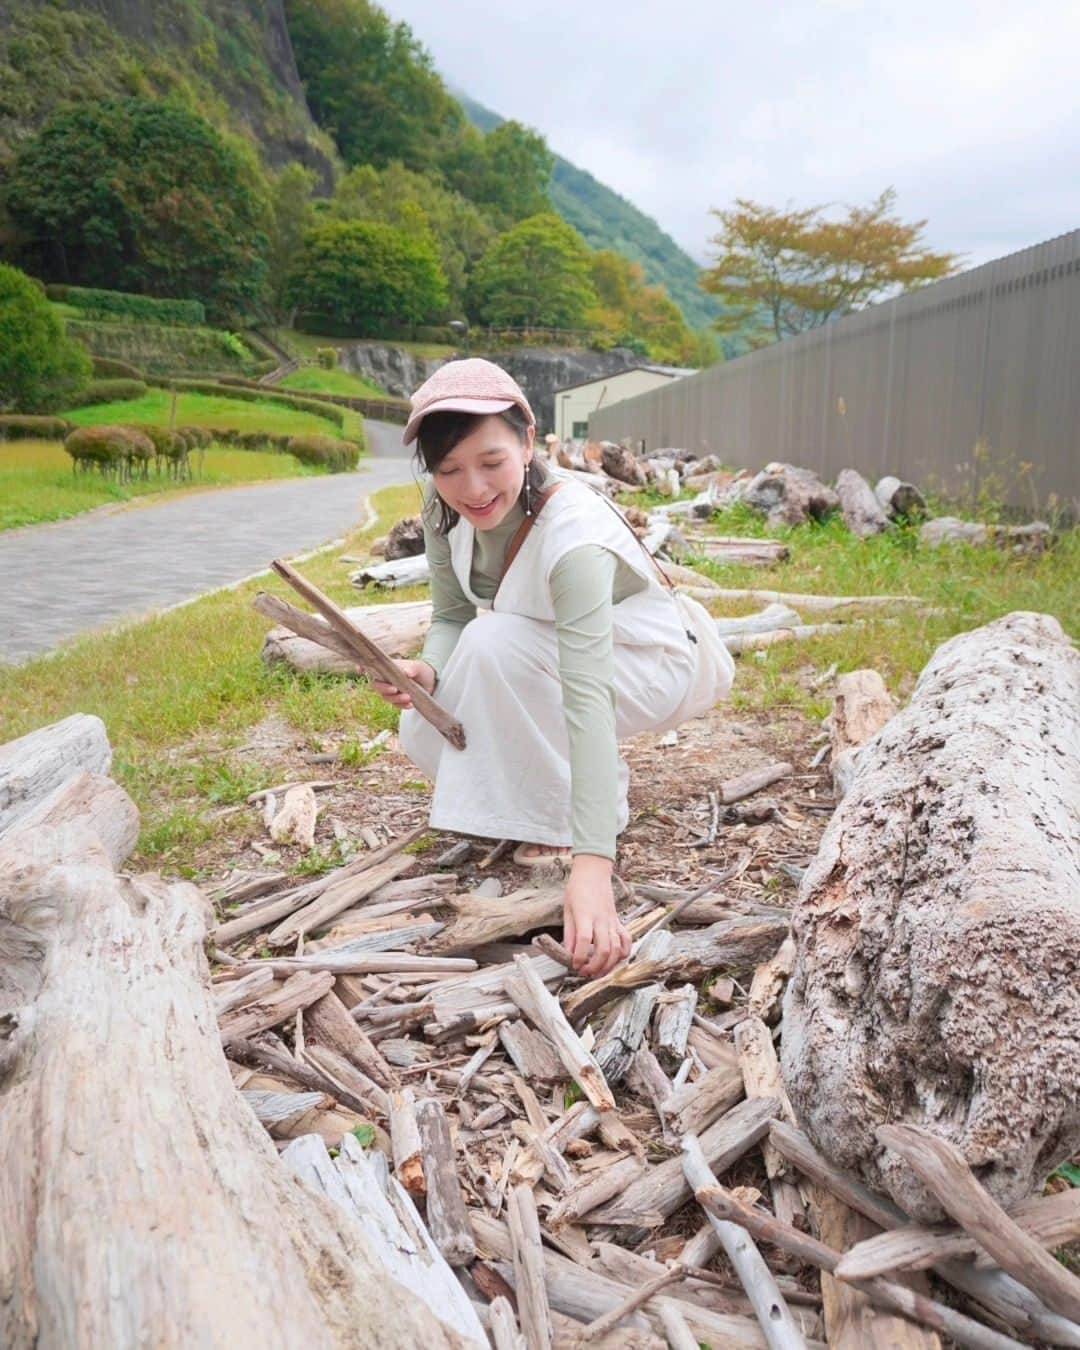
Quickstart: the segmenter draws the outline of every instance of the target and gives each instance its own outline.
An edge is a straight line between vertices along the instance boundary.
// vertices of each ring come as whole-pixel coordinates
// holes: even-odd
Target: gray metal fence
[[[803,334],[598,411],[588,421],[592,438],[643,442],[647,450],[675,447],[718,453],[728,464],[756,469],[771,460],[795,461],[831,479],[844,467],[854,467],[871,479],[889,473],[954,498],[975,498],[981,489],[1016,506],[1046,510],[1054,501],[1075,512],[1080,501],[1080,234],[1077,230]]]

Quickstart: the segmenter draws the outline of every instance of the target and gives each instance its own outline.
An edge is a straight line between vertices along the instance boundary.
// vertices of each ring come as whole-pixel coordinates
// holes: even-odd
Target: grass
[[[243,746],[252,727],[269,714],[279,714],[317,749],[321,736],[365,728],[370,736],[397,723],[398,712],[372,692],[365,681],[323,676],[300,676],[289,670],[266,668],[259,656],[268,623],[252,609],[252,598],[261,589],[294,599],[286,584],[268,575],[111,633],[87,636],[49,656],[18,667],[0,666],[0,744],[78,711],[95,714],[104,720],[114,752],[113,774],[133,796],[142,814],[143,829],[134,865],[193,875],[197,849],[235,829],[242,814],[221,814],[243,802],[250,791],[270,785]],[[355,532],[339,549],[316,555],[304,563],[304,575],[341,604],[359,603],[339,554],[360,551],[392,522],[418,509],[419,491],[413,486],[383,490],[374,499],[380,516],[370,528]],[[420,589],[368,596],[367,603],[419,598]]]
[[[311,334],[292,329],[279,328],[271,331],[271,336],[290,354],[303,359],[317,360],[318,348],[378,344],[379,339],[345,339]],[[385,345],[406,350],[417,356],[430,359],[448,358],[456,353],[457,348],[449,345],[388,339]]]
[[[195,478],[179,481],[160,476],[124,484],[95,472],[74,474],[71,460],[60,443],[45,441],[0,442],[0,530],[69,518],[98,506],[166,493],[175,494],[225,486],[312,474],[319,471],[301,465],[290,455],[215,447],[206,449],[200,468],[198,452],[193,455]]]
[[[1080,635],[1080,528],[1064,532],[1056,546],[1040,557],[1025,557],[991,547],[949,546],[934,550],[920,546],[917,527],[899,528],[865,541],[854,537],[838,517],[827,523],[800,526],[771,533],[791,545],[788,562],[765,569],[694,560],[700,571],[725,588],[755,588],[834,595],[898,594],[919,597],[927,607],[901,606],[867,612],[863,625],[798,643],[782,643],[741,660],[732,698],[735,707],[756,710],[791,705],[812,716],[823,717],[832,703],[828,691],[811,695],[799,677],[809,669],[824,670],[835,662],[841,672],[864,667],[876,668],[894,694],[903,700],[932,653],[945,639],[1016,610],[1037,610],[1054,615],[1073,638]],[[714,517],[706,528],[713,535],[767,535],[761,518],[743,506]],[[732,615],[760,609],[760,601],[714,604],[714,612]],[[804,615],[807,623],[832,621],[836,614]]]
[[[280,386],[300,392],[313,392],[363,398],[386,398],[386,392],[380,387],[351,372],[339,368],[331,369],[308,365],[293,372],[280,381]]]
[[[253,402],[195,393],[179,393],[176,400],[175,425],[286,435],[315,433],[341,436],[337,424],[316,414],[269,402]],[[88,406],[60,414],[76,425],[99,425],[115,423],[168,426],[170,421],[172,392],[154,387],[139,399]]]

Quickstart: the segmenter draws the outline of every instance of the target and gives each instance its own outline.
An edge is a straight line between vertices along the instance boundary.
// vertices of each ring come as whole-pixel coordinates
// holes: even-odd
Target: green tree
[[[395,161],[381,170],[371,165],[357,166],[342,177],[326,212],[335,219],[375,219],[411,236],[426,238],[434,242],[449,289],[449,304],[456,309],[463,304],[467,275],[495,237],[495,232],[472,202],[443,186],[430,175],[420,175]]]
[[[315,183],[315,173],[294,161],[286,166],[273,181],[270,195],[271,221],[268,252],[269,296],[271,304],[279,317],[284,317],[289,307],[287,295],[287,281],[294,259],[302,248],[304,235],[314,222],[313,191]]]
[[[656,361],[685,366],[708,365],[716,359],[715,344],[709,335],[695,333],[689,327],[681,310],[662,286],[648,285],[645,281],[643,268],[613,250],[600,250],[591,255],[591,279],[598,298],[596,306],[589,311],[588,322],[611,346],[627,346]]]
[[[717,250],[713,265],[702,274],[701,285],[721,298],[727,309],[715,326],[722,332],[742,334],[753,347],[804,331],[869,304],[895,290],[911,290],[954,273],[961,261],[957,254],[931,252],[921,238],[927,221],[902,222],[893,212],[897,193],[888,187],[867,207],[850,206],[840,220],[827,219],[822,206],[783,211],[740,198],[729,211],[713,210],[723,229],[711,241]]]
[[[307,311],[327,315],[377,336],[390,324],[416,324],[442,311],[447,301],[446,281],[431,240],[405,234],[379,222],[366,220],[328,221],[318,224],[306,233],[302,250],[289,280],[292,301]]]
[[[480,207],[497,228],[506,229],[527,217],[552,211],[548,193],[555,158],[540,134],[516,121],[506,121],[484,135],[472,127],[467,128],[444,161],[446,176],[451,186]]]
[[[91,361],[85,349],[67,337],[61,321],[47,301],[40,285],[14,266],[0,263],[0,412],[47,413],[63,407],[85,386],[91,376]]]
[[[130,98],[83,103],[57,111],[37,135],[20,146],[5,190],[7,209],[22,238],[23,252],[48,279],[156,295],[201,299],[215,318],[227,318],[252,309],[261,296],[265,275],[267,209],[255,162],[196,113],[172,101]]]
[[[285,0],[290,37],[313,116],[334,138],[347,165],[367,163],[382,166],[396,160],[422,172],[437,169],[445,147],[457,138],[465,122],[459,103],[448,93],[429,56],[405,23],[394,23],[384,11],[367,0]]]
[[[577,232],[552,212],[530,216],[497,239],[477,265],[469,284],[468,306],[471,317],[493,325],[581,328],[597,298],[590,277],[589,250]]]

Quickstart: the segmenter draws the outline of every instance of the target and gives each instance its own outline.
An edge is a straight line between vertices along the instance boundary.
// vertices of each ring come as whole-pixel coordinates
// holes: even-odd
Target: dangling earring
[[[531,505],[531,494],[530,467],[527,463],[525,470],[524,492],[525,500],[525,512],[526,516],[532,516]]]

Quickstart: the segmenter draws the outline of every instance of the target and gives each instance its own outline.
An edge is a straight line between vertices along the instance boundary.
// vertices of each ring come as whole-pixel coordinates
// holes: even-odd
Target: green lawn
[[[270,331],[270,335],[286,350],[295,356],[316,361],[318,348],[377,344],[379,339],[345,339],[311,334],[292,329],[278,328]],[[409,351],[418,356],[435,359],[451,357],[458,350],[454,346],[434,343],[413,342],[396,339],[388,339],[385,344]]]
[[[188,492],[234,484],[308,475],[319,471],[300,465],[291,455],[216,447],[207,448],[201,463],[198,451],[192,454],[193,479],[177,481],[163,476],[124,484],[95,472],[74,474],[72,462],[60,443],[44,441],[0,442],[0,531],[22,526],[67,518],[105,504],[163,493]]]
[[[327,369],[315,366],[305,366],[293,372],[280,381],[276,387],[286,388],[300,392],[312,392],[364,398],[387,398],[385,390],[357,375],[339,368]]]
[[[182,392],[177,396],[175,422],[177,426],[191,425],[213,429],[233,429],[243,432],[264,432],[275,435],[290,435],[317,433],[338,436],[342,434],[335,422],[315,414],[266,401],[249,402],[221,396]],[[169,426],[172,393],[166,389],[152,388],[140,399],[94,405],[62,413],[67,420],[78,425],[100,425],[116,423]]]

